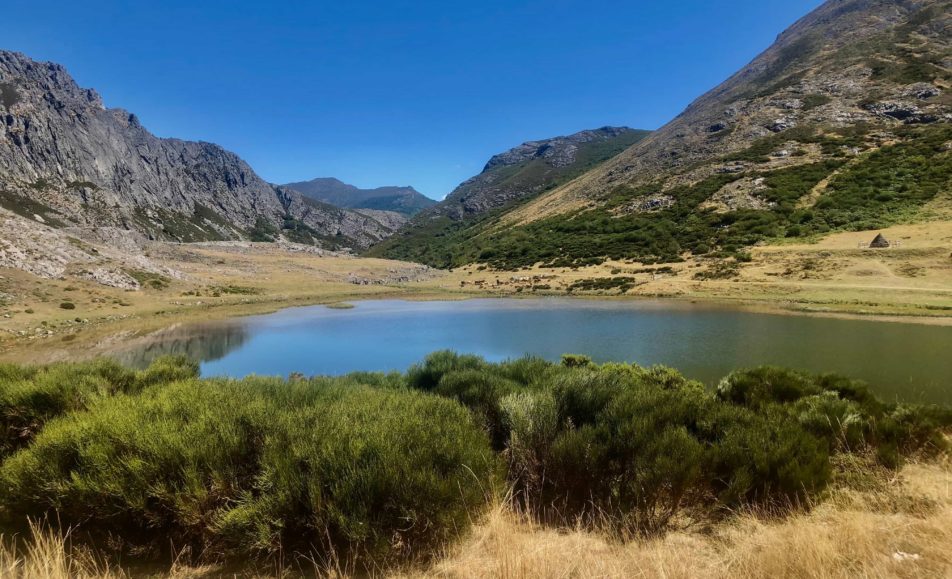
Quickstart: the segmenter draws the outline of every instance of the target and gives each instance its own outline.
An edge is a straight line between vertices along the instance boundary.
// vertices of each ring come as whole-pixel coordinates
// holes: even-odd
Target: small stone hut
[[[890,243],[880,232],[869,245],[870,248],[890,248]]]

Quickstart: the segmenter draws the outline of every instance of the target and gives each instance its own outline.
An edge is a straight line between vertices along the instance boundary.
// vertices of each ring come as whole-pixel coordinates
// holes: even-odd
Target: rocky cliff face
[[[141,125],[135,115],[121,109],[106,108],[97,92],[79,87],[60,64],[35,62],[22,54],[0,50],[0,205],[18,214],[53,226],[87,228],[118,227],[157,239],[192,241],[286,236],[300,242],[362,248],[390,234],[392,230],[370,217],[306,200],[296,192],[273,187],[261,179],[244,160],[214,144],[157,138]]]

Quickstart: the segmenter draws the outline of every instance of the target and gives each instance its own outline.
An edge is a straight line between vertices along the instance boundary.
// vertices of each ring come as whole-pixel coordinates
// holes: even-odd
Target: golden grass
[[[891,578],[952,576],[952,474],[947,465],[911,465],[899,477],[885,481],[872,491],[837,490],[830,499],[810,512],[774,521],[746,513],[709,529],[681,530],[656,540],[619,543],[580,529],[564,532],[541,528],[503,508],[496,508],[465,543],[432,568],[409,576],[460,579],[488,577],[511,579],[537,579],[581,577],[628,577],[667,579],[707,577],[718,578]]]
[[[863,472],[860,480],[833,490],[830,497],[811,511],[777,519],[750,513],[737,515],[720,524],[688,526],[657,539],[620,542],[584,529],[558,530],[542,527],[504,506],[494,507],[467,539],[426,568],[381,572],[377,575],[418,579],[474,579],[487,577],[505,579],[622,578],[666,579],[721,578],[811,578],[815,579],[952,577],[952,467],[946,462],[909,465],[898,475],[882,471]],[[108,565],[103,558],[71,545],[68,537],[34,526],[32,538],[15,548],[12,541],[0,541],[0,577],[52,579],[141,576],[139,572]],[[161,572],[149,571],[150,576],[174,578],[232,576],[251,577],[312,575],[318,567],[322,576],[346,577],[334,564],[286,568],[225,570],[217,567],[189,567],[176,564]]]
[[[96,557],[89,550],[73,549],[69,543],[69,537],[32,523],[30,537],[25,541],[0,536],[0,577],[11,579],[73,579],[112,578],[127,577],[125,573]]]

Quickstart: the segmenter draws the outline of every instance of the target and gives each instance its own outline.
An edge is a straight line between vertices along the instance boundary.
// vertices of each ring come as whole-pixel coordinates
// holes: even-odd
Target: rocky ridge
[[[435,236],[456,245],[467,244],[473,236],[477,236],[497,213],[526,202],[604,162],[646,136],[649,132],[622,127],[604,127],[599,129],[582,131],[571,135],[526,142],[505,152],[493,156],[479,174],[462,183],[441,202],[419,213],[398,234],[371,248],[371,254],[427,263],[446,267],[451,261],[432,241]]]
[[[122,109],[107,108],[96,91],[79,87],[61,65],[37,62],[19,53],[0,50],[0,205],[21,216],[50,227],[74,227],[80,236],[108,226],[123,229],[151,239],[182,241],[282,237],[339,248],[364,248],[393,232],[389,227],[370,216],[308,200],[295,191],[267,184],[238,156],[213,143],[157,138],[142,126],[135,115]]]

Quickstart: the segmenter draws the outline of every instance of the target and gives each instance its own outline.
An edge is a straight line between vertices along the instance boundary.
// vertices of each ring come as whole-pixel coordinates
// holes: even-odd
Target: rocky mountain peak
[[[39,218],[45,223],[85,230],[117,226],[149,238],[188,241],[250,238],[269,239],[283,236],[298,242],[361,248],[390,234],[393,229],[366,215],[311,202],[295,191],[280,193],[237,155],[212,143],[157,138],[144,127],[134,113],[118,108],[107,109],[97,92],[79,86],[62,65],[37,62],[20,53],[0,50],[0,206],[30,219]]]

